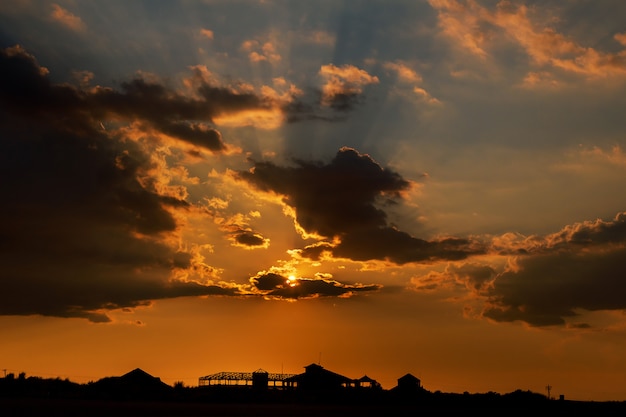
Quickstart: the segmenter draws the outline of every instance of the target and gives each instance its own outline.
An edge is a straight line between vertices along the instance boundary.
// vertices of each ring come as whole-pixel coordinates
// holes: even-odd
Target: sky
[[[224,371],[301,373],[310,362],[355,379],[367,374],[389,389],[410,372],[430,391],[483,393],[527,390],[580,400],[626,400],[626,2],[619,0],[492,0],[292,1],[280,0],[132,1],[16,1],[0,3],[0,264],[0,368],[8,372],[86,382],[140,368],[170,384],[198,385],[198,377]]]

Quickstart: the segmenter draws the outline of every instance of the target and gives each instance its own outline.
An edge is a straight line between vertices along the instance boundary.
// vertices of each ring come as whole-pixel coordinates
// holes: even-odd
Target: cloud
[[[325,242],[302,249],[301,255],[315,259],[325,252],[337,257],[361,261],[372,260],[383,260],[401,264],[413,262],[428,262],[444,259],[463,259],[472,254],[480,253],[483,249],[472,240],[450,237],[428,241],[414,237],[388,224],[387,215],[382,207],[389,204],[396,204],[413,185],[398,174],[379,165],[367,155],[363,155],[350,148],[341,148],[329,164],[296,160],[293,167],[280,167],[270,162],[257,162],[249,172],[239,172],[239,177],[262,191],[281,195],[284,203],[295,211],[296,226],[307,236],[314,236]]]
[[[269,239],[265,238],[261,235],[248,230],[241,230],[233,236],[233,240],[237,246],[248,248],[267,248],[269,245]]]
[[[250,62],[256,63],[264,61],[275,63],[280,62],[282,58],[278,51],[276,43],[271,41],[261,42],[257,40],[248,40],[243,42],[241,47],[248,55]]]
[[[598,219],[591,221],[584,221],[563,227],[560,231],[543,236],[526,236],[510,233],[492,239],[492,247],[495,252],[502,254],[532,255],[549,254],[554,252],[567,251],[592,250],[596,249],[607,250],[612,248],[606,245],[619,245],[626,244],[626,213],[618,213],[612,220],[608,221]]]
[[[57,4],[52,4],[52,10],[50,15],[53,20],[74,31],[81,32],[85,30],[86,26],[80,17],[75,15]]]
[[[441,103],[438,99],[431,96],[431,94],[421,87],[416,86],[413,88],[413,92],[419,97],[425,101],[430,104],[437,105],[441,104]]]
[[[440,290],[447,287],[454,287],[461,285],[467,288],[472,292],[479,292],[483,290],[492,283],[498,272],[491,266],[471,261],[460,263],[448,263],[443,271],[429,271],[426,275],[413,277],[411,281],[413,288],[419,291],[431,291]]]
[[[582,155],[605,162],[607,162],[612,165],[626,167],[626,154],[619,145],[615,145],[609,150],[605,150],[601,148],[596,146],[589,149],[583,149],[580,151]]]
[[[300,35],[303,42],[319,45],[330,46],[334,46],[336,42],[336,35],[333,33],[321,30],[315,30],[317,31],[306,32]]]
[[[399,79],[404,82],[411,83],[422,83],[422,77],[414,70],[404,63],[400,62],[387,62],[383,64],[384,68],[392,71],[396,73]]]
[[[200,31],[201,36],[202,36],[210,40],[213,40],[214,38],[214,32],[211,30],[202,28]]]
[[[583,311],[614,310],[622,310],[626,308],[626,286],[623,279],[626,273],[623,260],[626,255],[626,249],[622,246],[607,250],[577,251],[567,251],[523,257],[517,260],[517,270],[507,271],[497,276],[488,292],[488,303],[482,315],[497,321],[523,321],[533,326],[562,325],[566,324],[566,319],[576,318]]]
[[[487,55],[483,45],[488,34],[488,28],[483,25],[485,19],[486,9],[481,7],[475,1],[461,2],[454,0],[429,0],[429,4],[438,11],[438,24],[443,34],[452,39],[459,42],[459,46],[464,50],[483,58]]]
[[[367,292],[380,290],[381,286],[373,284],[368,285],[356,284],[346,284],[327,278],[321,278],[315,279],[288,277],[272,272],[262,272],[249,280],[255,289],[269,299],[287,299],[291,300],[324,297],[340,297],[345,298],[350,297],[359,292]]]
[[[245,249],[264,249],[268,248],[270,244],[270,240],[259,233],[253,230],[249,223],[251,217],[259,217],[258,213],[251,213],[247,215],[239,213],[229,216],[225,214],[228,207],[228,202],[215,198],[208,201],[204,208],[204,212],[211,217],[220,230],[224,232],[233,245]]]
[[[587,221],[567,226],[557,233],[551,234],[546,237],[547,247],[553,249],[558,249],[562,247],[575,248],[591,245],[618,244],[622,244],[626,243],[626,212],[617,214],[613,220],[609,221],[605,221],[601,219],[597,219],[593,221]]]
[[[383,63],[383,67],[389,71],[391,71],[397,75],[399,81],[404,84],[402,90],[405,90],[406,84],[413,85],[412,92],[418,97],[428,103],[433,104],[441,104],[439,100],[433,97],[430,93],[420,86],[422,82],[422,77],[414,70],[406,64],[400,61],[388,62]]]
[[[559,88],[561,84],[550,72],[546,71],[542,71],[536,72],[532,71],[527,73],[520,85],[520,87],[530,89],[554,89]]]
[[[596,219],[567,225],[557,232],[543,236],[524,236],[513,232],[491,238],[490,249],[486,251],[484,256],[448,263],[444,269],[437,268],[411,279],[411,288],[423,292],[455,290],[455,300],[467,303],[466,311],[471,311],[477,316],[500,322],[520,321],[532,326],[566,326],[570,328],[589,328],[591,324],[584,322],[586,312],[626,310],[626,262],[626,212],[620,212],[611,220]],[[459,291],[463,291],[468,295],[458,298]]]
[[[379,81],[378,77],[370,75],[364,70],[358,68],[352,65],[344,65],[339,67],[332,64],[321,66],[319,73],[325,81],[325,83],[322,88],[322,104],[338,110],[347,110],[351,109],[358,97],[363,91],[363,87],[370,84],[377,84]]]
[[[507,1],[499,1],[493,10],[474,1],[442,0],[429,0],[430,5],[437,10],[439,27],[444,35],[457,43],[464,50],[483,59],[488,58],[497,48],[499,42],[510,41],[522,48],[530,59],[532,65],[544,71],[532,70],[526,80],[527,85],[535,81],[537,74],[558,70],[587,77],[626,76],[626,48],[614,53],[606,52],[584,45],[550,27],[537,22],[540,11],[528,6]],[[616,34],[613,39],[622,46],[626,45],[623,34]]]
[[[161,133],[209,151],[220,152],[227,150],[227,146],[222,140],[220,133],[210,125],[215,118],[229,114],[254,110],[268,109],[272,105],[250,91],[240,92],[228,87],[211,85],[200,79],[197,83],[195,93],[197,97],[186,96],[160,83],[140,77],[121,83],[121,91],[105,87],[95,87],[89,90],[78,89],[67,85],[53,84],[45,75],[46,70],[38,65],[34,58],[19,47],[7,48],[2,54],[3,78],[3,100],[12,103],[13,110],[22,113],[39,113],[48,117],[67,117],[68,113],[79,115],[85,123],[94,123],[99,125],[104,121],[139,122],[144,130],[148,127]]]
[[[504,239],[498,239],[498,252],[503,254],[505,246],[510,249],[509,253],[516,254],[502,271],[485,276],[478,268],[461,278],[455,273],[458,279],[465,280],[475,293],[486,300],[483,316],[498,321],[522,321],[534,326],[565,325],[588,326],[584,323],[567,323],[578,319],[585,311],[618,310],[626,309],[626,265],[623,261],[626,257],[626,212],[621,212],[609,221],[599,219],[572,224],[555,233],[544,236],[525,237],[511,234]]]

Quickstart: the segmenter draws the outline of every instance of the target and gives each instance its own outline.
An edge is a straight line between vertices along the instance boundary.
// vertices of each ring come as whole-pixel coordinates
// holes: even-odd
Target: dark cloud
[[[125,118],[144,121],[163,133],[213,151],[223,151],[225,147],[220,134],[214,129],[206,128],[194,121],[212,122],[213,118],[222,114],[235,113],[246,110],[268,108],[269,104],[255,94],[235,91],[229,88],[212,86],[197,80],[198,84],[196,91],[200,98],[196,99],[181,95],[161,84],[140,79],[121,83],[121,91],[110,89],[98,89],[87,97],[88,103],[95,109],[102,111],[105,116],[112,114]]]
[[[277,288],[280,288],[287,285],[288,278],[278,274],[272,273],[265,273],[258,276],[251,278],[251,282],[258,290],[265,291],[270,291]]]
[[[365,97],[364,93],[338,93],[328,97],[324,97],[321,90],[314,88],[305,88],[301,96],[295,96],[281,107],[288,123],[292,123],[310,121],[335,122],[345,121],[348,117],[350,112],[354,111],[361,104],[365,103]]]
[[[466,258],[470,255],[480,253],[481,249],[469,239],[449,238],[436,241],[428,241],[414,237],[393,227],[374,227],[370,229],[361,229],[344,235],[340,244],[333,251],[334,256],[358,260],[383,259],[399,264],[414,262],[428,262],[438,260],[461,260]]]
[[[371,75],[364,70],[349,64],[338,66],[330,64],[321,66],[319,74],[325,81],[322,90],[321,105],[340,111],[349,111],[362,99],[363,89],[366,85],[377,84],[379,81],[378,77]]]
[[[296,160],[294,167],[280,167],[270,162],[257,162],[249,172],[239,172],[240,177],[261,190],[281,194],[284,202],[295,209],[297,222],[309,233],[323,236],[330,241],[324,246],[318,245],[302,251],[303,255],[318,258],[324,249],[335,256],[359,260],[388,260],[399,264],[429,261],[440,259],[462,259],[471,254],[480,252],[481,248],[474,248],[474,241],[452,238],[435,241],[427,241],[412,236],[389,225],[386,214],[379,206],[383,200],[399,200],[402,193],[411,187],[411,183],[396,173],[379,165],[367,155],[363,155],[350,148],[341,148],[331,163],[325,164]],[[332,238],[338,238],[340,243],[331,245]]]
[[[260,234],[248,231],[242,231],[237,233],[234,238],[237,244],[244,246],[251,247],[259,247],[267,245],[267,240]]]
[[[356,106],[363,101],[363,97],[361,93],[347,92],[339,92],[327,97],[326,100],[328,106],[335,110],[345,112],[353,110],[355,106]]]
[[[62,257],[54,260],[44,259],[35,252],[30,258],[23,254],[9,253],[13,258],[2,257],[2,262],[6,267],[0,276],[3,287],[0,306],[0,315],[44,315],[60,317],[74,317],[85,318],[95,322],[105,322],[110,321],[105,311],[109,310],[149,305],[151,300],[180,297],[208,295],[237,295],[237,289],[211,285],[203,285],[192,282],[169,282],[170,267],[149,264],[136,261],[126,263],[110,261],[103,260],[94,255],[91,259],[85,259],[79,255]],[[56,244],[63,245],[64,241],[60,239]],[[107,253],[101,253],[99,257],[104,258]],[[141,266],[141,270],[132,270]]]
[[[457,268],[452,268],[456,274],[467,278],[470,284],[474,289],[479,290],[490,284],[497,273],[491,266],[472,263],[467,263]]]
[[[345,120],[348,113],[352,111],[365,102],[365,87],[379,82],[378,77],[370,75],[364,70],[351,65],[337,66],[330,64],[321,66],[319,74],[323,83],[322,87],[308,87],[291,97],[291,100],[283,105],[282,109],[288,122],[294,122],[310,120],[315,120],[333,122]]]
[[[626,213],[619,213],[612,221],[597,220],[571,225],[556,233],[541,239],[536,237],[531,240],[525,255],[518,257],[514,267],[496,276],[492,283],[484,293],[488,298],[488,306],[484,312],[485,316],[498,321],[524,321],[534,326],[563,325],[567,319],[575,319],[581,311],[618,310],[626,309],[626,226]]]
[[[198,122],[211,123],[216,116],[245,110],[266,108],[270,105],[261,98],[251,93],[235,91],[229,88],[213,86],[197,80],[196,98],[185,96],[162,84],[141,78],[121,83],[120,90],[102,87],[87,90],[65,85],[52,83],[47,76],[47,70],[39,66],[35,58],[18,46],[3,50],[0,57],[3,72],[0,81],[0,95],[4,105],[10,105],[12,111],[32,115],[37,114],[46,118],[55,118],[60,121],[70,117],[80,116],[84,128],[89,128],[88,123],[97,124],[108,119],[132,121],[141,121],[161,132],[200,147],[213,151],[223,151],[226,147],[218,131],[205,127]]]
[[[584,252],[569,252],[540,255],[519,259],[520,270],[516,272],[510,271],[498,276],[489,292],[490,305],[483,314],[497,321],[509,321],[520,320],[536,326],[565,324],[565,319],[577,316],[580,310],[596,311],[601,310],[619,310],[626,309],[626,266],[626,249],[620,248],[612,251]]]
[[[356,285],[341,283],[337,281],[329,279],[315,279],[299,278],[291,280],[279,274],[273,273],[264,273],[250,279],[250,281],[256,289],[262,293],[265,297],[281,299],[301,299],[321,297],[347,297],[352,295],[357,292],[366,292],[380,290],[380,285]]]
[[[166,134],[174,137],[181,138],[190,143],[199,147],[216,151],[220,151],[225,149],[225,146],[222,140],[221,134],[217,130],[203,127],[202,125],[184,122],[166,122],[160,121],[154,123],[158,130]]]
[[[167,243],[168,235],[178,227],[172,211],[189,209],[189,203],[182,199],[160,194],[155,179],[148,174],[155,169],[144,150],[120,133],[104,131],[99,124],[110,116],[117,121],[140,119],[165,133],[213,150],[224,147],[212,131],[199,131],[184,119],[203,119],[224,110],[217,104],[210,106],[203,100],[192,100],[167,90],[164,86],[139,80],[124,84],[120,92],[106,89],[82,90],[66,85],[53,84],[47,77],[47,71],[36,63],[35,59],[17,46],[0,51],[0,189],[3,200],[0,210],[0,261],[4,267],[0,270],[0,315],[21,315],[38,314],[65,317],[83,317],[96,322],[107,321],[106,310],[143,305],[154,299],[207,294],[235,294],[237,290],[189,282],[170,282],[172,269],[192,267],[192,255],[178,251]],[[232,98],[223,109],[234,109],[237,98]]]
[[[306,258],[313,260],[320,260],[320,259],[324,253],[332,254],[333,249],[333,245],[327,242],[319,242],[313,245],[309,245],[299,251],[300,255]]]

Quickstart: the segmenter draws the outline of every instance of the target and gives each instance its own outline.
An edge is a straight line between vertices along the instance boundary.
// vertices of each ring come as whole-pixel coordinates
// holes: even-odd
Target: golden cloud
[[[52,11],[50,16],[53,20],[74,31],[80,32],[85,30],[86,26],[80,17],[75,15],[57,4],[52,4]]]
[[[523,5],[517,5],[507,1],[499,2],[494,11],[473,1],[463,3],[457,0],[429,0],[430,5],[438,11],[439,26],[443,34],[456,42],[464,49],[477,56],[485,59],[488,55],[488,47],[495,44],[496,40],[508,39],[512,40],[523,48],[535,66],[557,69],[590,77],[617,75],[626,76],[626,49],[613,53],[605,52],[581,45],[574,40],[558,32],[554,28],[541,25],[533,20],[535,10]],[[622,45],[626,46],[626,34],[615,34],[614,39]],[[531,85],[536,79],[536,72],[525,79],[525,85]]]

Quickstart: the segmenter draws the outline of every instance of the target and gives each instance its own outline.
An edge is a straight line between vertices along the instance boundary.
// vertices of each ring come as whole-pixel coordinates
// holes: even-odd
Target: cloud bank
[[[186,97],[159,84],[139,78],[122,84],[120,91],[98,87],[87,90],[49,81],[47,69],[38,65],[34,58],[19,46],[0,51],[0,109],[0,167],[2,178],[0,192],[4,197],[0,215],[5,226],[0,234],[1,259],[4,267],[0,273],[3,290],[0,296],[0,314],[39,314],[66,317],[84,317],[94,321],[107,321],[106,310],[143,305],[154,299],[203,295],[234,295],[239,292],[232,286],[172,280],[172,271],[194,268],[194,254],[178,247],[175,236],[178,226],[175,212],[193,209],[188,201],[159,184],[157,169],[142,143],[129,139],[129,123],[140,123],[140,130],[156,130],[183,143],[214,152],[227,150],[218,132],[190,120],[210,120],[215,115],[263,106],[262,100],[251,94],[242,94],[204,84],[198,87],[198,99]],[[103,129],[103,123],[120,125],[118,129]]]
[[[626,310],[626,265],[624,261],[626,254],[626,213],[619,213],[613,220],[607,221],[600,220],[583,222],[566,226],[560,231],[542,238],[534,237],[524,240],[518,248],[524,255],[517,257],[511,267],[495,277],[492,283],[484,291],[488,301],[484,316],[499,321],[521,320],[536,326],[566,324],[565,319],[577,317],[581,311],[616,310]]]
[[[626,263],[626,212],[621,212],[608,222],[600,219],[572,224],[555,233],[543,236],[523,236],[511,233],[492,239],[490,254],[505,257],[507,261],[503,268],[499,268],[479,257],[467,262],[451,264],[441,273],[432,273],[413,280],[419,291],[431,291],[450,283],[460,283],[483,304],[479,316],[500,322],[520,321],[532,326],[549,326],[590,327],[581,318],[584,312],[626,310]]]
[[[615,76],[626,77],[626,45],[624,33],[618,33],[613,36],[616,45],[622,47],[615,52],[606,52],[581,44],[574,39],[559,32],[551,23],[549,18],[538,15],[539,9],[523,4],[500,0],[493,8],[482,6],[479,2],[473,1],[445,0],[429,0],[430,5],[438,12],[438,24],[441,34],[455,42],[458,47],[468,53],[484,60],[495,56],[503,40],[511,42],[524,51],[532,69],[526,77],[526,86],[530,87],[535,86],[542,80],[552,81],[553,73],[558,72],[589,78]]]

